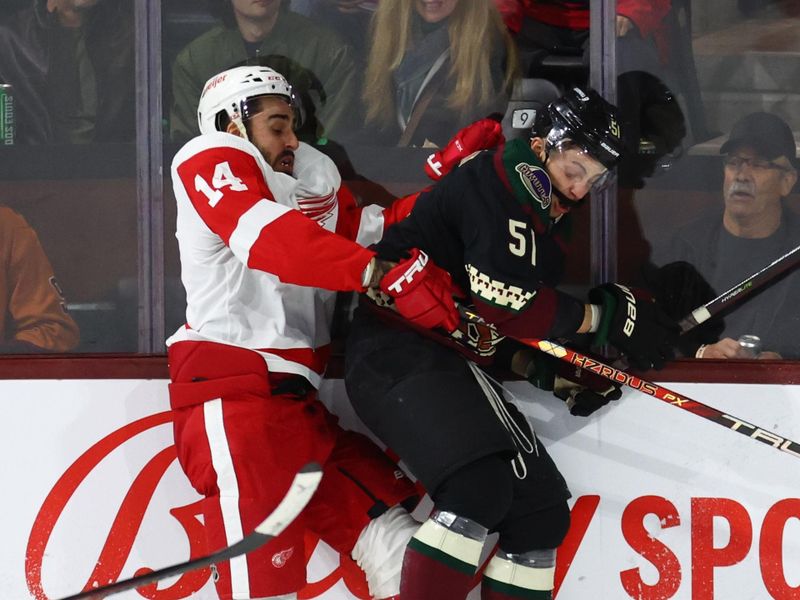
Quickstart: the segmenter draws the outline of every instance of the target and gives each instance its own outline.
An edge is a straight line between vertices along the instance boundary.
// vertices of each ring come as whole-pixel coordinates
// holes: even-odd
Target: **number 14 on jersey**
[[[221,188],[229,187],[234,191],[246,191],[248,188],[242,181],[233,174],[229,163],[227,161],[216,164],[211,185],[200,175],[196,175],[194,182],[196,191],[203,193],[208,199],[208,203],[213,209],[223,197],[224,193]]]

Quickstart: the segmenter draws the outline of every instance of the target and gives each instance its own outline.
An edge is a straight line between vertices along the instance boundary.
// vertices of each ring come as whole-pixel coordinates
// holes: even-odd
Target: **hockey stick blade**
[[[654,383],[639,378],[551,341],[534,339],[525,339],[513,338],[520,343],[546,353],[568,363],[578,366],[620,385],[624,385],[720,425],[728,429],[768,445],[800,459],[800,445],[796,442],[743,420]],[[465,321],[490,325],[478,314],[460,305],[458,310]]]
[[[731,304],[737,302],[746,296],[772,281],[778,276],[800,264],[800,245],[739,283],[735,285],[707,303],[697,308],[683,318],[679,323],[681,333],[685,333],[720,312]]]
[[[145,585],[176,575],[201,568],[245,554],[258,548],[280,534],[302,511],[311,499],[322,477],[322,471],[319,465],[313,462],[305,465],[296,475],[284,497],[274,511],[249,534],[239,541],[221,550],[205,556],[107,585],[84,591],[61,599],[62,600],[81,600],[101,598]]]

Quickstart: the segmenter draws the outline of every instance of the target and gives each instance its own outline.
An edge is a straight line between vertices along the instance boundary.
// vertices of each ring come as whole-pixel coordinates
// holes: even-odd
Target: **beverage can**
[[[13,90],[10,84],[0,84],[0,145],[14,145],[16,122],[15,108]]]
[[[755,358],[760,354],[762,344],[759,336],[746,334],[738,337],[738,343],[749,356]]]

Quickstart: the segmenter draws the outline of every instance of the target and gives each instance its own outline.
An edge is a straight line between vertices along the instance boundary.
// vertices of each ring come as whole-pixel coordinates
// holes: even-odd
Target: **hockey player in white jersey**
[[[182,276],[187,295],[186,324],[167,340],[175,437],[180,463],[196,490],[204,496],[203,509],[210,551],[229,545],[249,532],[276,506],[299,467],[312,460],[324,465],[323,481],[307,509],[282,535],[256,551],[217,566],[217,590],[221,599],[294,598],[305,583],[304,531],[311,530],[338,551],[351,555],[365,570],[372,594],[381,599],[397,593],[403,550],[417,525],[398,503],[413,497],[415,488],[367,437],[343,430],[316,395],[329,353],[331,323],[336,291],[363,291],[376,272],[374,253],[365,247],[381,238],[384,227],[407,215],[416,197],[400,199],[390,208],[358,207],[330,158],[298,140],[293,130],[295,115],[291,87],[282,75],[266,67],[237,67],[214,76],[205,86],[197,108],[201,135],[188,142],[176,155],[172,164]]]

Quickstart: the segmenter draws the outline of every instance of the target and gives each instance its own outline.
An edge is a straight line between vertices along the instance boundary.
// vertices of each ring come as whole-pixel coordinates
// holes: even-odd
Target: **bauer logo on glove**
[[[626,319],[623,328],[623,333],[629,337],[631,336],[635,327],[636,317],[637,312],[636,309],[636,300],[630,289],[623,285],[617,284],[626,300],[627,300]]]
[[[664,312],[645,291],[610,283],[593,288],[589,293],[589,299],[601,309],[600,321],[593,340],[593,345],[600,346],[607,343],[611,344],[628,357],[633,365],[640,370],[661,369],[667,360],[674,358],[674,349],[679,337],[680,329],[676,321]]]

